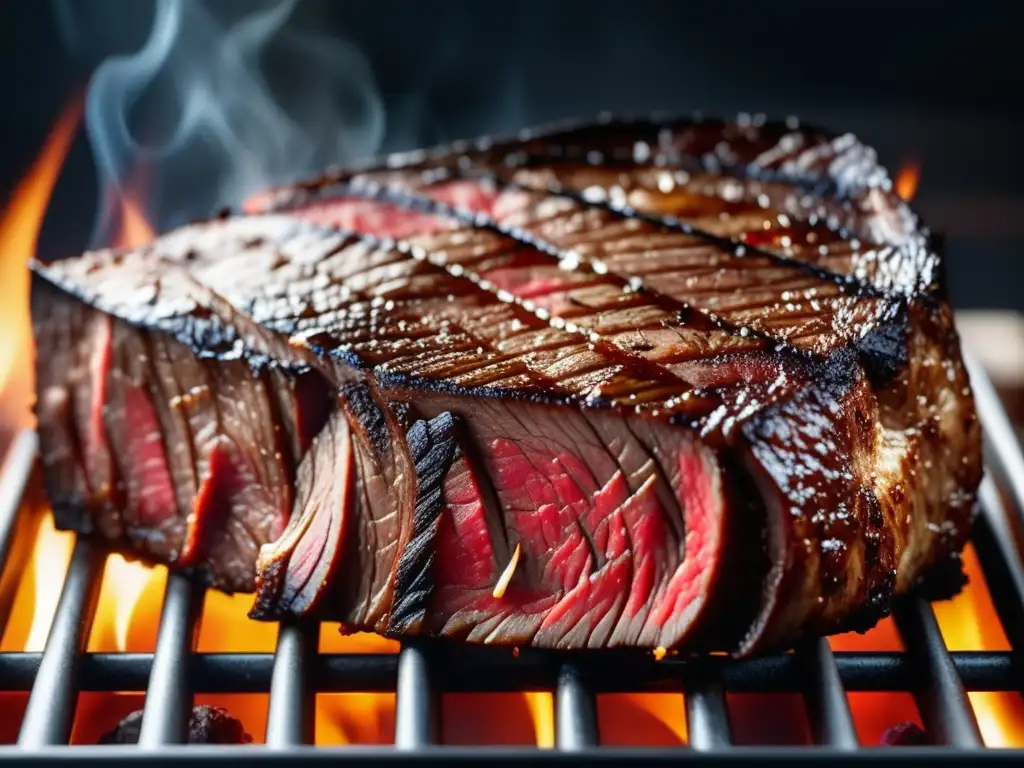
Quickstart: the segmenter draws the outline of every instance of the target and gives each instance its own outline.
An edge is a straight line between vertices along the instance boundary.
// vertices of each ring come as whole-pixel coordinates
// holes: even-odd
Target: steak
[[[790,645],[804,637],[870,627],[889,612],[893,598],[957,559],[970,531],[981,470],[980,432],[943,282],[937,242],[897,195],[873,151],[852,138],[789,122],[605,118],[386,158],[252,197],[240,212],[176,230],[135,251],[100,251],[33,269],[32,313],[39,346],[37,411],[45,475],[58,526],[100,537],[124,552],[191,572],[215,588],[255,592],[254,618],[313,617],[392,636],[431,635],[476,642],[556,648],[659,647],[744,654]]]

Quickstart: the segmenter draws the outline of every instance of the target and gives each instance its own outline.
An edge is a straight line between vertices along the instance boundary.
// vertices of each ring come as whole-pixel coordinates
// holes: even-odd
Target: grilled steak
[[[101,537],[142,557],[192,571],[219,589],[256,591],[254,617],[313,616],[390,635],[429,634],[489,643],[568,648],[634,646],[749,652],[785,646],[804,636],[871,626],[934,566],[954,560],[968,537],[981,470],[979,429],[933,242],[868,149],[851,137],[746,118],[732,123],[680,119],[602,120],[386,159],[252,198],[241,213],[177,230],[134,252],[101,251],[34,270],[32,313],[39,343],[37,408],[46,476],[58,525]]]

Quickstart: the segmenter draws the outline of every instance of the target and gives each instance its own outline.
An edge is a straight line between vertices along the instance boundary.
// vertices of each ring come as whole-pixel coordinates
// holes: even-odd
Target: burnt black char
[[[37,335],[53,352],[39,358],[39,417],[47,479],[59,525],[104,537],[146,558],[193,569],[218,587],[256,590],[254,617],[312,616],[390,635],[430,634],[477,642],[567,648],[630,646],[751,651],[787,645],[804,636],[871,626],[889,611],[892,598],[963,548],[981,472],[979,430],[932,242],[868,149],[851,137],[749,119],[737,122],[609,120],[401,156],[258,196],[247,203],[247,213],[181,229],[131,253],[99,252],[34,270],[33,314]]]
[[[190,714],[187,744],[252,744],[252,736],[246,732],[243,724],[223,708],[206,706],[195,706]],[[128,715],[112,730],[100,737],[98,743],[102,745],[116,744],[125,745],[133,745],[138,743],[142,725],[143,711],[139,710]]]

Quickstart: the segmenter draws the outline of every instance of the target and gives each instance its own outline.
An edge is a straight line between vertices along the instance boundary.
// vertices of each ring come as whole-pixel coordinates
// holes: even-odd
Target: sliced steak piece
[[[852,139],[792,126],[666,120],[564,126],[511,141],[461,145],[349,169],[248,201],[249,215],[186,227],[132,254],[99,253],[36,270],[33,309],[39,338],[52,337],[59,367],[40,362],[40,426],[52,491],[64,525],[94,531],[157,560],[235,573],[240,566],[221,562],[260,546],[254,617],[309,615],[391,635],[430,634],[490,643],[567,648],[634,646],[752,652],[785,646],[804,636],[870,626],[935,565],[957,554],[968,534],[980,472],[979,430],[932,244],[869,151]],[[154,404],[152,420],[134,392],[193,383],[195,369],[218,399],[188,420]],[[164,552],[137,545],[147,521],[167,518],[183,530]],[[136,354],[121,326],[167,352],[157,358]],[[118,424],[158,424],[165,471],[147,434]],[[173,503],[137,490],[171,486],[175,515],[150,513]],[[281,457],[272,461],[259,450],[271,423]],[[82,403],[106,403],[99,433]],[[59,331],[75,316],[85,332],[72,342]],[[82,371],[116,370],[98,381]]]
[[[328,414],[332,394],[321,377],[296,360],[294,371],[278,365],[255,367],[252,359],[232,353],[234,332],[209,314],[206,296],[171,263],[122,259],[104,252],[88,266],[95,285],[107,285],[115,301],[138,307],[138,313],[109,314],[75,296],[74,262],[64,280],[33,282],[33,318],[39,343],[37,412],[46,482],[59,525],[87,534],[95,532],[130,554],[196,571],[210,585],[229,591],[252,591],[258,547],[280,536],[292,512],[294,467]],[[147,285],[149,294],[138,296],[138,286]]]

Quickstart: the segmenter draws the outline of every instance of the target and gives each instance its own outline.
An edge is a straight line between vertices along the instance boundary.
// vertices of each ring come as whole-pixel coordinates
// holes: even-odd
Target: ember
[[[920,166],[915,162],[907,162],[902,167],[896,176],[895,187],[896,193],[903,199],[907,201],[912,200],[916,193],[920,179]]]

